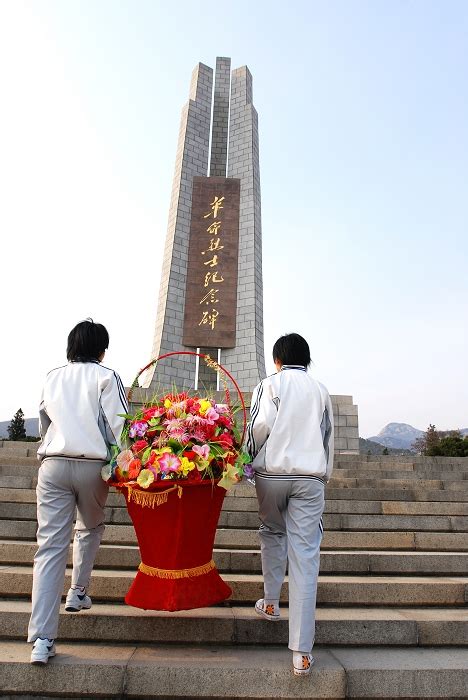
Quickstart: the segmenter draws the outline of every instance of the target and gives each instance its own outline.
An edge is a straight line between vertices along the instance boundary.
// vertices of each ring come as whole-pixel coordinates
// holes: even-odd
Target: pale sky
[[[187,99],[191,72],[198,60],[214,67],[217,55],[231,56],[233,68],[247,63],[254,77],[254,103],[259,113],[262,198],[265,329],[267,366],[271,372],[270,348],[280,334],[296,330],[309,340],[316,374],[334,394],[352,394],[359,407],[360,435],[372,436],[390,421],[406,422],[424,430],[431,421],[440,429],[468,427],[467,355],[468,161],[468,4],[462,0],[292,0],[288,2],[239,0],[235,3],[141,0],[0,0],[0,206],[2,330],[0,374],[0,420],[9,420],[21,405],[27,416],[35,416],[45,372],[65,361],[66,338],[71,327],[88,315],[107,326],[112,340],[105,364],[116,368],[127,385],[150,356],[181,108]]]

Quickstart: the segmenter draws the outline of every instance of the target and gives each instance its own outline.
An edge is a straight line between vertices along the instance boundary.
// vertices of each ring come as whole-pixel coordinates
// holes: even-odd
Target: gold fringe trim
[[[155,568],[147,565],[141,562],[138,569],[143,573],[149,576],[165,579],[178,579],[196,577],[201,576],[208,573],[215,568],[215,562],[212,560],[206,564],[197,567],[186,569],[170,570]]]
[[[169,493],[177,490],[178,497],[181,498],[183,490],[182,487],[176,484],[164,491],[143,491],[138,488],[136,488],[129,484],[127,484],[128,492],[128,500],[133,501],[142,507],[154,508],[167,502]]]

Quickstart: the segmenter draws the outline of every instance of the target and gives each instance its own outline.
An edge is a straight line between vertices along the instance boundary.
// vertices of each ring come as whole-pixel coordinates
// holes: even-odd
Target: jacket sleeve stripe
[[[128,411],[128,403],[127,401],[123,384],[119,376],[116,372],[114,372],[114,376],[115,376],[118,388],[120,399],[125,412],[126,414]]]
[[[263,392],[263,384],[260,384],[259,390],[254,404],[251,410],[251,419],[248,430],[247,450],[252,460],[256,454],[256,446],[254,437],[253,432],[254,423],[260,409],[260,403]]]

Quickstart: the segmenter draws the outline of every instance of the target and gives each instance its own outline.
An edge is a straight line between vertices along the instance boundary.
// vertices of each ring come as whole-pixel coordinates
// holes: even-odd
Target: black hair
[[[107,330],[102,324],[94,323],[92,319],[86,319],[75,326],[68,335],[67,350],[67,360],[73,362],[88,362],[98,360],[108,347],[109,343],[109,335]]]
[[[307,367],[311,362],[310,352],[308,343],[303,337],[296,333],[292,333],[281,336],[275,343],[273,347],[273,361],[280,361],[282,365],[298,365]]]

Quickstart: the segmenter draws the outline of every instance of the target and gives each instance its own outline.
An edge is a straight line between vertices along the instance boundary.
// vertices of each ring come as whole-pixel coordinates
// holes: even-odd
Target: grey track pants
[[[278,601],[288,563],[289,587],[289,649],[309,654],[314,644],[317,579],[319,570],[320,548],[323,527],[321,520],[324,507],[324,484],[316,479],[298,478],[289,480],[272,477],[263,477],[257,473],[256,478],[256,487],[259,506],[259,514],[262,524],[259,531],[261,544],[262,565],[264,580],[264,598],[269,601]]]
[[[28,632],[28,641],[33,642],[39,637],[55,639],[57,635],[60,603],[64,585],[64,580],[75,510],[77,514],[73,547],[73,565],[72,584],[87,587],[104,528],[104,510],[108,489],[100,474],[103,462],[47,458],[39,468],[37,492],[38,548],[34,560],[32,600],[32,611]]]

